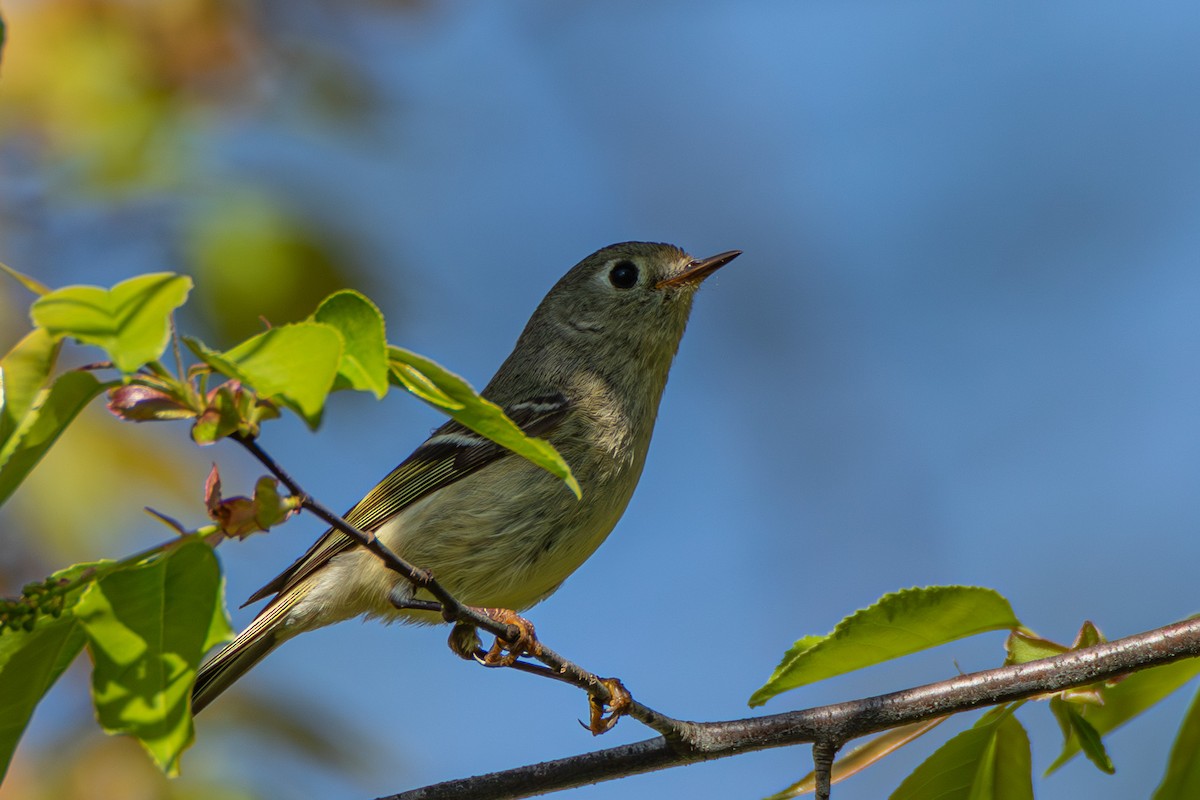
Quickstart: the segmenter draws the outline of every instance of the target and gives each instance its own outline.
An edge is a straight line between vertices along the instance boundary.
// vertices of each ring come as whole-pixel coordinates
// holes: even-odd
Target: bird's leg
[[[448,644],[455,653],[466,659],[474,659],[487,666],[511,667],[522,655],[537,657],[542,650],[536,636],[533,624],[510,609],[474,607],[474,610],[501,624],[515,627],[519,631],[517,638],[512,641],[497,637],[490,650],[481,655],[482,647],[475,625],[461,623],[457,624],[450,635]]]

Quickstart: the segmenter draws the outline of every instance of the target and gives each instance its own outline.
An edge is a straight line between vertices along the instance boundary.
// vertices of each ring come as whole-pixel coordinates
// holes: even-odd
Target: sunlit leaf
[[[1192,800],[1200,796],[1200,760],[1197,756],[1200,752],[1200,694],[1197,694],[1188,710],[1172,748],[1164,777],[1154,794],[1151,800]]]
[[[110,290],[92,286],[69,286],[51,292],[36,300],[30,310],[35,323],[57,338],[71,337],[85,344],[96,345],[105,350],[116,367],[126,373],[132,373],[148,362],[157,360],[167,348],[170,336],[170,313],[184,303],[192,285],[190,278],[169,273],[154,273],[135,277],[117,284]]]
[[[892,800],[1033,800],[1030,746],[1024,727],[1012,716],[1012,707],[1003,707],[986,713],[975,726],[957,735],[936,751],[908,776],[891,796]]]
[[[807,636],[797,641],[786,653],[770,679],[750,697],[750,706],[758,706],[780,693],[821,680],[986,631],[1016,628],[1019,624],[1007,599],[991,589],[963,586],[941,586],[909,589],[886,595],[873,605],[846,617],[827,636]]]
[[[901,726],[887,731],[854,748],[834,762],[831,772],[831,784],[835,784],[856,774],[927,733],[945,721],[949,717],[941,717],[933,719]],[[784,800],[815,792],[816,788],[815,773],[811,772],[793,785],[769,797],[765,800]]]
[[[83,647],[86,636],[71,615],[56,618],[46,617],[39,620],[32,631],[10,631],[0,634],[0,781],[2,781],[18,742],[37,704]]]
[[[525,458],[563,480],[577,497],[581,497],[581,490],[568,465],[550,443],[540,438],[526,436],[522,430],[505,415],[499,406],[483,398],[462,378],[428,359],[398,347],[388,346],[390,372],[393,379],[423,400],[442,411],[463,425]]]
[[[47,383],[59,350],[59,344],[44,330],[35,328],[18,342],[0,361],[0,447],[11,436],[33,404],[38,392]]]
[[[322,302],[313,316],[314,321],[327,324],[335,328],[343,335],[344,347],[335,388],[346,387],[374,393],[377,398],[382,398],[388,390],[388,369],[384,322],[382,314],[372,302],[358,292],[343,290],[331,295]]]
[[[196,355],[214,369],[249,386],[264,398],[275,400],[293,409],[314,429],[319,422],[325,401],[337,375],[343,349],[341,334],[332,326],[314,322],[302,322],[270,329],[223,353],[212,350],[194,338],[184,337],[185,341]]]
[[[1200,659],[1192,658],[1133,673],[1114,685],[1104,688],[1102,692],[1103,705],[1088,704],[1078,712],[1098,734],[1102,736],[1119,727],[1161,701],[1200,673]],[[1046,771],[1047,775],[1053,773],[1078,753],[1081,747],[1078,737],[1073,734],[1066,739],[1062,752]]]
[[[4,503],[25,477],[34,467],[83,407],[107,387],[88,372],[68,372],[57,378],[50,388],[41,391],[17,428],[0,448],[0,504]]]
[[[143,563],[114,570],[89,586],[74,609],[86,633],[93,662],[93,697],[100,725],[109,732],[135,735],[165,772],[176,775],[181,752],[193,741],[190,694],[197,667],[208,648],[232,636],[223,602],[223,582],[213,549],[195,539],[150,558]]]

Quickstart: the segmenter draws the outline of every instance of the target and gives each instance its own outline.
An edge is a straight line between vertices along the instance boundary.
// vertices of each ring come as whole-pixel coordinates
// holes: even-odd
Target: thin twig
[[[815,794],[816,800],[830,800],[832,768],[836,754],[840,748],[840,744],[832,740],[826,739],[817,741],[813,743],[812,757],[814,762]]]
[[[396,554],[373,534],[355,527],[311,496],[251,437],[234,433],[231,438],[245,448],[285,485],[293,496],[299,499],[302,507],[374,554],[388,567],[412,583],[415,587],[426,590],[437,599],[439,605],[429,604],[425,601],[404,600],[404,606],[426,610],[439,611],[447,622],[467,624],[483,629],[505,641],[516,641],[521,634],[517,626],[502,623],[457,599],[435,579],[431,572],[412,565]],[[506,666],[572,684],[585,691],[600,704],[608,706],[614,699],[605,680],[570,661],[541,643],[537,653],[531,654],[549,669],[518,661]],[[677,741],[686,739],[687,725],[631,699],[621,712],[638,720],[667,737]]]
[[[1077,687],[1186,658],[1200,656],[1200,617],[1124,638],[1036,661],[958,676],[941,682],[874,697],[764,717],[705,723],[683,723],[686,739],[683,743],[662,737],[504,771],[432,785],[379,799],[391,800],[513,800],[617,778],[769,748],[822,741],[844,741],[911,723]]]
[[[284,484],[292,495],[299,499],[302,507],[377,556],[388,568],[396,572],[419,588],[427,590],[439,600],[443,617],[449,622],[465,622],[484,629],[496,636],[509,640],[516,639],[520,633],[516,626],[502,624],[460,602],[435,580],[432,574],[411,564],[396,554],[373,534],[355,527],[311,496],[251,437],[236,432],[229,437],[242,445]]]

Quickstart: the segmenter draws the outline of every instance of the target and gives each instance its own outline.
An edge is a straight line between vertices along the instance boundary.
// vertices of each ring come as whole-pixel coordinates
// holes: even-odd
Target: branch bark
[[[978,672],[919,687],[863,699],[763,717],[707,723],[680,722],[678,739],[657,738],[556,760],[410,790],[379,800],[502,800],[532,796],[656,770],[716,759],[761,749],[813,742],[842,742],[902,725],[1082,686],[1184,658],[1200,656],[1200,617],[1050,658]]]

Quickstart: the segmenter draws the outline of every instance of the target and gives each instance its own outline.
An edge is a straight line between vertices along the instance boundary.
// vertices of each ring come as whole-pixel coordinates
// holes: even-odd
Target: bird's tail
[[[280,622],[303,593],[291,592],[287,595],[278,597],[259,614],[248,627],[231,642],[199,668],[192,693],[192,714],[198,713],[240,677],[290,636],[284,633]]]

